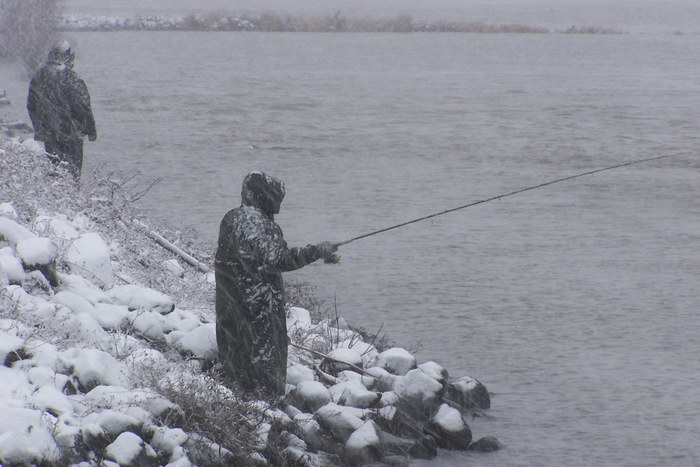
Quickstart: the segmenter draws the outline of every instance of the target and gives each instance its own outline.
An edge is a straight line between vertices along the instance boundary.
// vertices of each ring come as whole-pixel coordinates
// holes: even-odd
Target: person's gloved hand
[[[327,240],[316,245],[317,250],[321,258],[323,258],[326,263],[334,264],[339,262],[339,256],[334,254],[337,250],[337,246]]]
[[[88,136],[88,140],[91,141],[91,142],[96,140],[97,139],[97,135],[95,134],[91,134],[89,135]]]

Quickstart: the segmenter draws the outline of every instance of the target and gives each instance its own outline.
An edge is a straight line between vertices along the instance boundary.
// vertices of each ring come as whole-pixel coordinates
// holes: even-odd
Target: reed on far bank
[[[561,33],[594,34],[619,34],[623,32],[614,29],[591,26],[582,28],[573,26],[565,31],[551,31],[545,27],[522,24],[492,24],[476,21],[439,20],[430,22],[414,20],[410,15],[402,14],[388,18],[369,16],[347,16],[338,11],[331,15],[293,15],[267,11],[260,14],[249,14],[231,15],[219,13],[200,15],[192,13],[183,17],[171,18],[156,16],[125,18],[94,17],[75,15],[63,16],[62,30],[81,31],[150,30],[155,31],[173,30],[180,31],[238,31],[327,33],[331,32],[350,33],[354,32],[375,33],[448,32],[455,33],[493,33],[544,34],[552,32]]]

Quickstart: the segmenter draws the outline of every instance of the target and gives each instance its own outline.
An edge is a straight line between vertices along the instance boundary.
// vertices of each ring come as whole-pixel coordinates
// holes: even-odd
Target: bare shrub
[[[249,421],[255,418],[255,410],[251,405],[238,398],[235,393],[224,386],[216,373],[200,374],[188,373],[186,366],[180,371],[169,369],[167,373],[149,368],[142,368],[142,383],[178,406],[182,412],[171,414],[171,418],[163,420],[164,425],[182,428],[185,432],[198,434],[190,438],[191,446],[188,450],[188,457],[198,465],[247,465],[250,455],[256,448],[256,426]]]
[[[0,137],[0,202],[10,202],[24,223],[33,224],[41,213],[60,213],[72,219],[79,215],[87,217],[92,223],[91,229],[99,233],[112,247],[117,265],[115,271],[126,270],[131,277],[122,277],[169,294],[181,305],[209,310],[213,315],[214,303],[214,284],[194,268],[185,264],[184,277],[176,276],[166,268],[165,261],[176,257],[150,239],[135,220],[144,216],[132,203],[133,196],[128,185],[130,178],[117,173],[103,174],[98,170],[83,175],[80,187],[63,167],[54,165],[43,153],[36,154],[17,142]],[[148,219],[149,227],[213,269],[213,246],[197,242],[198,234],[191,228],[178,229],[170,227],[163,221]]]
[[[3,0],[0,4],[0,59],[18,62],[22,64],[27,75],[31,76],[42,64],[52,44],[59,40],[59,15],[61,11],[58,0]]]

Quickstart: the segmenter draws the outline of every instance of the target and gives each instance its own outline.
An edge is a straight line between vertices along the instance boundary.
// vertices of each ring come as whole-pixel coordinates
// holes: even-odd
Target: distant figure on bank
[[[30,83],[27,105],[28,112],[34,128],[36,141],[43,141],[46,151],[55,163],[66,162],[70,171],[77,181],[80,177],[83,163],[83,139],[86,134],[91,142],[97,139],[97,134],[88,91],[84,82],[73,69],[74,61],[74,54],[69,43],[64,40],[54,45],[48,55],[47,61],[33,77]]]
[[[296,270],[319,259],[334,263],[336,247],[329,241],[303,247],[288,248],[281,229],[273,218],[278,213],[285,193],[283,182],[262,172],[250,172],[243,181],[241,207],[229,211],[222,220],[215,259],[216,297],[216,332],[219,355],[226,376],[246,392],[272,397],[284,395],[286,377],[288,342],[284,304],[284,286],[282,272]]]

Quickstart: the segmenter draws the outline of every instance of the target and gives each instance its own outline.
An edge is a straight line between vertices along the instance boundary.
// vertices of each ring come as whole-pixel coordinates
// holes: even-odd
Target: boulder
[[[315,377],[314,371],[307,366],[303,365],[296,364],[288,367],[287,370],[286,382],[291,385],[295,386],[299,385],[303,381],[314,381]]]
[[[442,404],[435,415],[426,423],[423,429],[425,433],[433,437],[439,447],[447,449],[464,450],[468,449],[472,440],[471,430],[464,419],[460,411],[446,404]]]
[[[111,252],[109,247],[99,235],[93,232],[89,232],[74,240],[72,244],[65,255],[64,259],[74,273],[82,276],[99,286],[108,289],[114,285],[115,278],[110,257]]]
[[[416,358],[408,351],[402,348],[391,348],[379,354],[376,358],[373,366],[377,366],[386,370],[395,375],[405,375],[412,369],[416,368]]]
[[[329,389],[331,395],[334,401],[340,405],[362,408],[376,407],[382,397],[382,393],[369,391],[364,386],[361,381],[356,380],[340,382]]]
[[[135,310],[148,311],[165,315],[171,313],[175,308],[174,301],[168,296],[153,289],[131,284],[126,285],[115,287],[108,292],[108,299],[110,303],[128,306],[130,310]]]
[[[429,419],[442,402],[442,397],[444,393],[444,388],[442,384],[431,377],[420,369],[416,369],[410,371],[404,376],[396,378],[394,390],[399,399],[398,406],[412,417],[418,420],[424,421]]]
[[[381,392],[392,391],[394,386],[394,382],[397,377],[386,370],[382,368],[374,366],[366,369],[363,377],[363,384],[369,389]]]
[[[488,391],[482,383],[475,379],[468,376],[465,376],[449,383],[448,382],[446,399],[458,406],[463,410],[467,410],[476,408],[483,409],[490,409],[490,396]]]
[[[116,462],[123,467],[150,465],[154,462],[156,455],[152,448],[148,445],[136,434],[129,432],[124,432],[112,443],[105,448],[105,458]]]
[[[345,457],[351,464],[362,464],[373,461],[379,460],[383,457],[382,448],[382,444],[379,432],[375,424],[372,420],[368,420],[351,433],[345,444]]]
[[[315,412],[314,417],[318,420],[320,424],[331,432],[335,438],[344,443],[349,439],[352,433],[363,425],[363,420],[358,416],[357,412],[348,407],[340,406],[330,401],[329,403],[320,408]]]
[[[331,401],[331,395],[327,388],[321,383],[317,381],[301,381],[295,388],[290,391],[289,395],[290,403],[302,411],[310,413],[314,412]]]
[[[492,436],[486,436],[474,442],[469,446],[469,450],[480,452],[493,452],[501,449],[505,446]]]
[[[363,363],[361,353],[355,349],[347,348],[337,348],[328,353],[328,357],[323,359],[320,366],[323,371],[336,377],[340,372],[348,370],[356,371],[356,368],[362,368]]]

